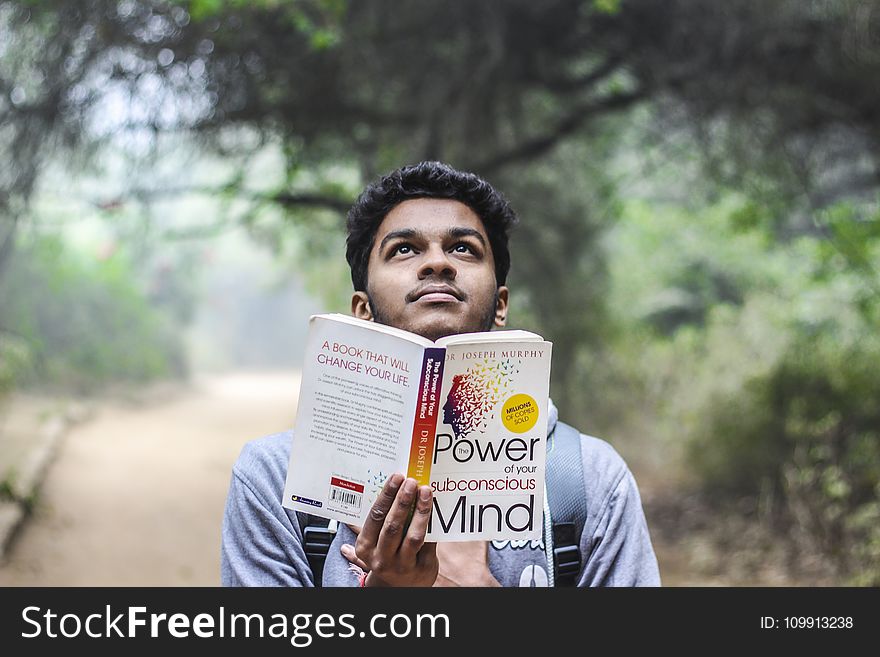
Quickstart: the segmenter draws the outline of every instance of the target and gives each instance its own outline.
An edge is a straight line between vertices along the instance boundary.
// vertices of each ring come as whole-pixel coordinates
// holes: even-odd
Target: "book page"
[[[543,338],[539,335],[535,333],[527,331],[526,330],[503,330],[458,334],[447,336],[440,338],[436,341],[436,346],[447,346],[455,344],[467,344],[491,342],[513,342],[536,341],[543,342]]]
[[[395,327],[365,320],[339,313],[329,313],[317,316],[322,317],[358,327],[365,328],[372,331],[383,333],[416,343],[426,347],[430,347],[434,345],[432,341],[417,334]]]
[[[326,315],[310,319],[292,449],[283,499],[284,507],[347,522],[362,524],[385,480],[394,472],[406,472],[407,468],[424,347],[388,332],[371,330],[372,323],[350,324]]]
[[[475,540],[539,540],[542,535],[543,502],[550,368],[552,346],[550,342],[530,340],[447,344],[431,475],[431,484],[435,497],[428,537],[430,541]]]

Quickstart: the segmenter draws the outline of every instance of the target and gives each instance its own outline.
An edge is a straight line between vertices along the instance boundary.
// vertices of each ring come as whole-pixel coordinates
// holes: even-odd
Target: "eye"
[[[405,255],[411,253],[413,249],[411,245],[407,244],[401,244],[393,249],[392,255],[400,254]]]
[[[469,253],[473,252],[471,246],[466,243],[459,243],[453,247],[453,251],[460,253]]]

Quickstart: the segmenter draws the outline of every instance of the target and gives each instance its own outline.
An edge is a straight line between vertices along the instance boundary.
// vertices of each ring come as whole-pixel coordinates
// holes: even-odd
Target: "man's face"
[[[367,291],[354,292],[351,312],[357,317],[408,330],[433,340],[449,334],[488,330],[493,326],[503,327],[506,321],[508,289],[496,285],[494,259],[487,234],[479,217],[466,205],[456,200],[425,198],[404,201],[390,211],[379,226],[368,262]]]

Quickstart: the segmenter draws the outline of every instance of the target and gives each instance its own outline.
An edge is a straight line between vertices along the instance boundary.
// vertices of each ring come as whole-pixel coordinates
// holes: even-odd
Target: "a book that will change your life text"
[[[533,540],[541,538],[550,370],[552,344],[533,332],[506,330],[453,335],[431,341],[413,333],[340,314],[322,314],[310,318],[291,454],[283,498],[284,507],[362,526],[379,492],[391,473],[400,472],[432,487],[434,498],[427,540]]]

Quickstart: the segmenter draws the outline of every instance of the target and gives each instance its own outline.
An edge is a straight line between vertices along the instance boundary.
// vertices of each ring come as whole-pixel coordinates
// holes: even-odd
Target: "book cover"
[[[532,332],[499,331],[448,336],[435,342],[399,329],[336,314],[312,316],[306,343],[301,390],[283,502],[285,507],[361,526],[387,477],[398,471],[431,486],[436,496],[427,540],[531,540],[541,536],[551,344]]]

